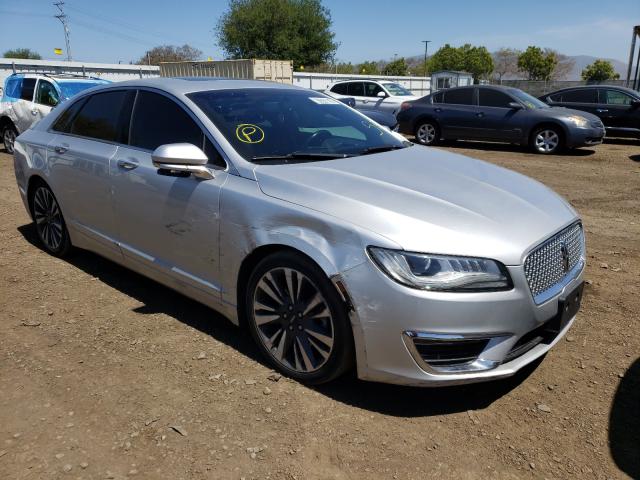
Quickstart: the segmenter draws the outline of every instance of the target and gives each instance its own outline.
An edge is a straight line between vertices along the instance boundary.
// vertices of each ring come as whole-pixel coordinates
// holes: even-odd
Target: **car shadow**
[[[534,153],[531,149],[525,146],[512,144],[461,140],[455,141],[444,141],[436,147],[445,147],[451,149],[458,149],[473,150],[488,151],[507,152],[530,153],[533,155]],[[585,148],[577,149],[566,149],[556,154],[548,155],[551,157],[559,157],[563,156],[576,157],[583,157],[593,155],[596,150]]]
[[[625,373],[619,385],[613,400],[609,421],[609,444],[612,457],[619,468],[631,478],[640,479],[640,358],[638,358]]]
[[[623,137],[619,138],[615,138],[605,137],[604,139],[604,143],[607,144],[613,144],[622,145],[637,146],[640,144],[639,139],[633,138],[625,138]]]
[[[367,410],[400,417],[432,416],[485,408],[518,386],[535,370],[543,359],[539,359],[509,378],[492,382],[450,387],[428,388],[408,387],[369,382],[358,380],[354,372],[328,384],[309,387],[320,393],[341,403]],[[132,311],[141,314],[165,314],[233,348],[240,353],[270,369],[269,365],[261,355],[248,333],[237,327],[221,314],[154,281],[89,251],[78,249],[64,261],[143,304]],[[18,227],[18,231],[26,240],[37,248],[41,248],[33,223]]]
[[[635,155],[631,155],[630,154],[629,159],[635,162],[640,162],[640,154],[636,154]]]

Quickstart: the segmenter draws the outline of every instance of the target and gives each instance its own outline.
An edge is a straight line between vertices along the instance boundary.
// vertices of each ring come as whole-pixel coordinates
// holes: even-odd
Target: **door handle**
[[[485,116],[486,115],[482,112],[480,112],[475,115],[480,118],[481,118]]]
[[[35,116],[38,114],[38,110],[34,110],[36,109],[32,110],[31,109],[31,114]]]
[[[437,113],[443,112],[442,111],[442,109],[440,108],[436,108],[433,110]]]
[[[604,113],[608,112],[608,109],[597,109],[595,110],[599,113]]]
[[[121,159],[117,161],[118,168],[119,167],[126,170],[132,170],[138,167],[139,163],[135,160],[125,159]]]
[[[54,147],[54,151],[59,154],[63,154],[67,152],[68,151],[68,147],[60,145]]]

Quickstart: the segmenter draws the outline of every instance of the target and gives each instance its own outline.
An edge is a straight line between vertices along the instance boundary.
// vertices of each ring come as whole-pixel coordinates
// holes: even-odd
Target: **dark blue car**
[[[417,100],[403,103],[397,117],[400,133],[414,135],[417,142],[426,145],[434,145],[444,139],[479,140],[528,145],[537,153],[546,154],[556,153],[563,148],[574,148],[600,144],[605,134],[604,126],[599,118],[586,112],[561,108],[553,108],[519,89],[495,86],[483,86],[479,85],[442,90]]]

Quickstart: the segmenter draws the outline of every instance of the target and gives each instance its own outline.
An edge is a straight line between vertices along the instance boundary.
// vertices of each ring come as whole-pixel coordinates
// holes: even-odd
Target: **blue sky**
[[[421,40],[433,40],[428,49],[433,52],[445,43],[460,45],[468,42],[494,50],[503,46],[522,48],[532,44],[552,48],[569,55],[582,54],[628,61],[632,25],[640,23],[640,0],[554,0],[516,1],[490,0],[478,1],[466,0],[431,2],[410,0],[392,2],[388,0],[324,0],[324,4],[331,11],[336,39],[340,44],[337,54],[338,60],[357,62],[369,59],[390,59],[396,54],[400,56],[420,55],[425,51]],[[215,59],[223,58],[223,53],[216,44],[213,28],[227,5],[227,0],[183,0],[179,2],[160,0],[66,0],[71,32],[71,47],[74,60],[123,63],[138,59],[148,48],[160,44],[191,44]],[[64,48],[62,26],[53,16],[55,9],[49,0],[0,0],[0,53],[10,48],[27,47],[36,50],[45,58],[55,58],[53,48]]]

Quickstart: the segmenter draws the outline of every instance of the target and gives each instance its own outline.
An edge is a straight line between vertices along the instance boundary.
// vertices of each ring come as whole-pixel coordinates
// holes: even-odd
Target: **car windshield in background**
[[[62,98],[68,99],[77,94],[85,90],[99,85],[107,84],[110,82],[99,80],[94,81],[57,81],[58,85],[62,93]]]
[[[202,91],[187,95],[210,119],[241,156],[250,161],[307,160],[319,160],[359,155],[405,147],[404,143],[393,135],[338,101],[312,91],[275,88]]]
[[[531,109],[535,109],[550,108],[549,106],[540,100],[528,94],[521,90],[515,89],[509,91],[510,94],[518,99],[522,103],[527,107]]]
[[[408,90],[400,85],[395,83],[383,83],[384,87],[388,90],[391,95],[396,96],[413,96],[413,93]]]

